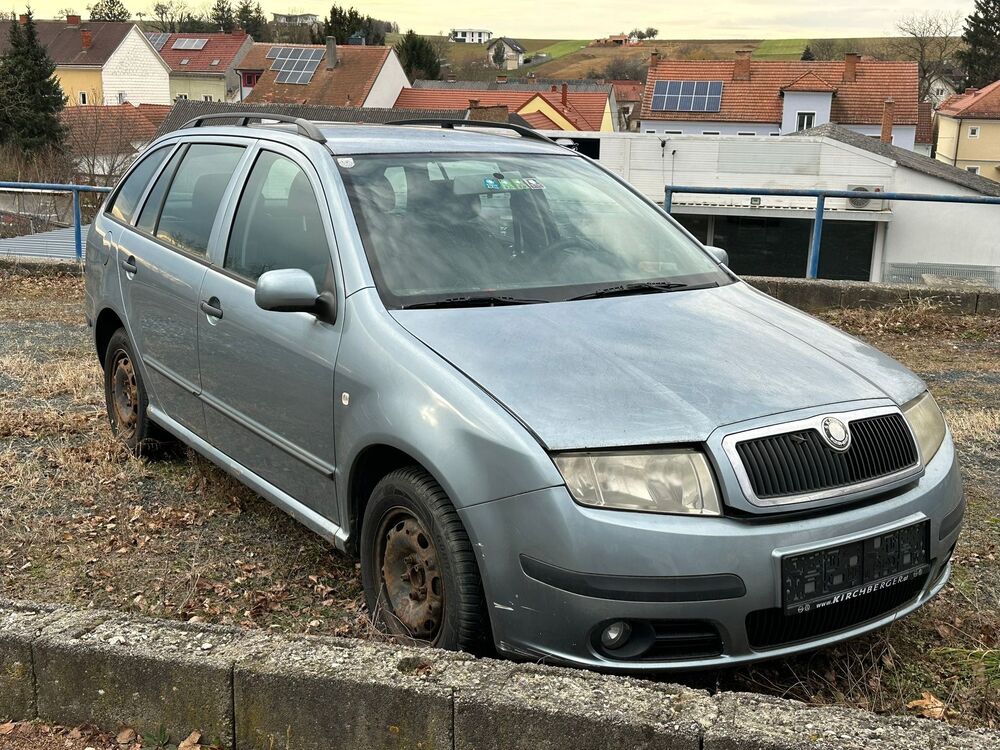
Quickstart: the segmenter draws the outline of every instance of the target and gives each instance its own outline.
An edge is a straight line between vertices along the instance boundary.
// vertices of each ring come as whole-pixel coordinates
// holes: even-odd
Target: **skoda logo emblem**
[[[849,447],[851,440],[850,432],[846,424],[842,421],[834,417],[825,417],[821,422],[823,436],[828,445],[835,450],[840,451],[844,451]]]

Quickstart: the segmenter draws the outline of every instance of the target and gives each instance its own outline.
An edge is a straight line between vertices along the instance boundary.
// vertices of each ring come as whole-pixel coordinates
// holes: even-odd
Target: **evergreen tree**
[[[212,25],[218,29],[227,33],[231,32],[234,28],[236,24],[236,20],[231,3],[227,0],[215,0],[209,15],[209,19]]]
[[[346,9],[340,6],[335,5],[331,7],[330,14],[323,22],[322,37],[315,41],[321,42],[325,36],[333,36],[338,44],[346,44],[351,36],[358,32],[364,34],[366,45],[384,45],[386,29],[394,24],[363,15],[353,7]]]
[[[257,41],[269,41],[269,32],[266,19],[259,2],[255,3],[250,0],[240,0],[235,12],[236,18],[236,24]]]
[[[91,21],[101,21],[124,22],[130,20],[130,14],[128,10],[121,0],[98,0],[94,4],[88,7]]]
[[[808,44],[804,49],[800,59],[803,61],[816,61],[816,56]]]
[[[493,46],[492,61],[499,69],[503,69],[505,67],[506,59],[506,50],[503,42],[498,42]]]
[[[982,87],[1000,79],[1000,0],[976,0],[974,12],[967,17],[963,34],[964,48],[957,54],[966,71],[968,86]]]
[[[22,26],[17,19],[10,23],[8,50],[0,60],[0,98],[5,104],[0,110],[0,143],[10,144],[26,152],[38,152],[50,147],[61,147],[65,137],[65,130],[58,115],[64,107],[65,97],[59,83],[53,76],[55,65],[38,39],[32,13],[29,8],[26,24]]]
[[[440,61],[433,46],[426,37],[418,35],[411,29],[397,42],[394,48],[404,70],[411,81],[418,78],[429,79],[437,79],[440,74]]]

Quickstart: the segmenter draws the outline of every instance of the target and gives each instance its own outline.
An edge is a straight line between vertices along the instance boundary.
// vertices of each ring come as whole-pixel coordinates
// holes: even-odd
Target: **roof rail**
[[[459,119],[437,118],[417,118],[415,119],[405,119],[389,122],[388,125],[437,125],[445,129],[453,129],[457,126],[504,129],[513,131],[525,138],[542,141],[548,143],[558,145],[550,138],[530,128],[511,123]]]
[[[325,143],[327,139],[315,124],[306,119],[287,115],[272,113],[256,113],[222,112],[197,116],[182,125],[183,129],[200,127],[206,121],[223,119],[236,120],[236,126],[245,127],[249,126],[251,120],[257,121],[270,120],[278,122],[295,124],[299,133],[319,143]]]

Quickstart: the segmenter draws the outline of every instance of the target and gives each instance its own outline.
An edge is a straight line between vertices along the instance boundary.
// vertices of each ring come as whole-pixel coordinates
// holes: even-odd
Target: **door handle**
[[[216,297],[213,297],[209,300],[202,300],[200,303],[200,310],[207,315],[214,318],[221,319],[223,318],[223,311],[220,302]]]
[[[130,256],[126,259],[122,260],[120,264],[122,269],[128,273],[132,274],[136,274],[138,269],[135,260],[135,256]]]

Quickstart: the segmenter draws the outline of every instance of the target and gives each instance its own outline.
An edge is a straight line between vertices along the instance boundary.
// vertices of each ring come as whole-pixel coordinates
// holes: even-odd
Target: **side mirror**
[[[721,264],[728,266],[729,262],[729,257],[727,251],[721,248],[712,246],[705,246],[705,249]]]
[[[284,312],[304,312],[319,314],[323,311],[324,301],[319,292],[312,276],[304,270],[290,268],[267,271],[258,278],[254,295],[256,305],[265,310]]]

